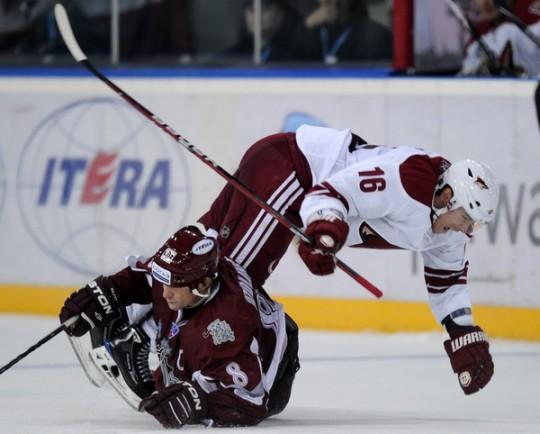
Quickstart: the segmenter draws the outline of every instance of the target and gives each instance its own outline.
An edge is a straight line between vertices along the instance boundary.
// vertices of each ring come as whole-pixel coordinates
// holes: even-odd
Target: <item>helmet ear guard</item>
[[[475,223],[483,224],[491,221],[497,208],[499,193],[499,187],[495,176],[491,169],[487,165],[468,159],[453,163],[440,177],[437,183],[437,187],[436,194],[440,193],[443,188],[447,186],[452,190],[453,194],[448,204],[448,211],[462,207]]]

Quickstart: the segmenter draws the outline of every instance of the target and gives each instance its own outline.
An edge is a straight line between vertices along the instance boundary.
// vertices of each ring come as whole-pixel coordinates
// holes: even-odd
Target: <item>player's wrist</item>
[[[454,333],[464,332],[468,328],[474,327],[472,315],[472,311],[470,307],[458,309],[453,311],[444,317],[441,323],[443,325],[450,336]]]

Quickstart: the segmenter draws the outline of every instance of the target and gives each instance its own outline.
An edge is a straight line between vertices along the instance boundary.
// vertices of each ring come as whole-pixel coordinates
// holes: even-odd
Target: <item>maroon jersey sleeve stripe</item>
[[[462,285],[467,283],[468,261],[462,270],[439,270],[425,267],[425,273],[424,275],[427,288],[429,293],[440,293],[445,291],[453,285]]]
[[[427,289],[429,293],[440,293],[444,292],[452,286],[455,285],[464,285],[468,282],[467,281],[466,279],[458,279],[457,281],[452,283],[451,285],[439,286],[433,286],[429,284],[427,284]]]
[[[469,264],[467,260],[464,268],[460,270],[437,269],[428,267],[426,265],[424,268],[424,273],[444,278],[445,277],[449,277],[454,276],[457,274],[461,274],[465,273],[465,276],[467,273]]]

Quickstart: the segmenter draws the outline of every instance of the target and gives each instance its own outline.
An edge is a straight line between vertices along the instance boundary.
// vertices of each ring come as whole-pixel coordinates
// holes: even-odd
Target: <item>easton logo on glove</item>
[[[96,295],[95,296],[99,303],[103,309],[105,314],[113,314],[113,309],[108,299],[105,295],[102,289],[94,279],[93,281],[89,282],[88,286],[92,289],[92,293]],[[115,296],[114,292],[111,287],[111,292]]]
[[[199,393],[191,383],[186,381],[183,381],[179,383],[181,384],[187,388],[193,399],[194,407],[195,405],[195,410],[199,410],[202,411],[203,409],[201,400],[199,397]]]

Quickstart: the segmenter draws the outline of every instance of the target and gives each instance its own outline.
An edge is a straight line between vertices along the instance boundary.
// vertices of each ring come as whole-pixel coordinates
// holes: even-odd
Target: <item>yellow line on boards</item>
[[[284,305],[286,310],[295,320],[301,328],[308,329],[339,331],[422,332],[421,331],[443,330],[433,316],[427,302],[325,298],[277,296],[276,299]],[[474,320],[492,337],[499,337],[540,341],[540,308],[530,308],[480,305],[473,308]],[[53,287],[18,285],[0,285],[0,313],[19,313],[24,314],[57,315],[66,297],[76,288],[70,287]]]
[[[433,316],[427,302],[418,302],[387,300],[382,301],[357,299],[314,298],[292,297],[275,297],[285,306],[285,310],[294,318],[301,327],[312,329],[344,331],[365,331],[370,330],[388,332],[416,332],[442,329]],[[481,326],[491,337],[499,337],[540,341],[540,308],[530,308],[480,305],[473,307],[474,322]]]

